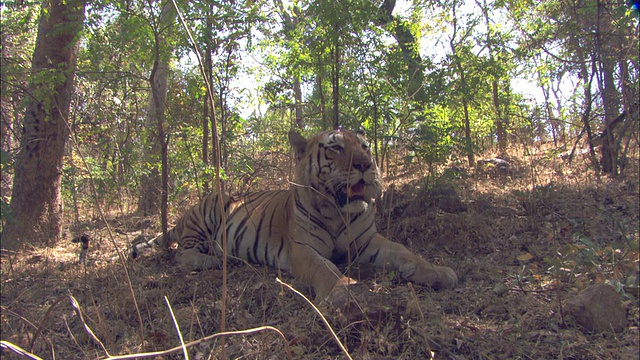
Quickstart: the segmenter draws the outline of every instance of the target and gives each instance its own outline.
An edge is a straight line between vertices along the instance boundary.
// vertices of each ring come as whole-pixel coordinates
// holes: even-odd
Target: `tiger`
[[[387,239],[376,231],[374,201],[382,187],[381,175],[364,134],[340,129],[320,132],[306,139],[296,131],[289,132],[288,138],[296,156],[295,178],[287,190],[270,190],[253,192],[240,197],[234,197],[224,194],[220,198],[214,193],[205,197],[183,215],[165,237],[161,235],[142,245],[134,246],[133,257],[144,247],[153,246],[167,248],[170,244],[178,243],[175,258],[178,264],[190,270],[202,270],[220,266],[221,262],[223,233],[226,233],[228,255],[290,272],[296,279],[312,288],[318,301],[326,299],[336,287],[357,282],[342,274],[334,262],[337,258],[366,263],[398,273],[403,280],[439,289],[454,288],[458,282],[457,274],[449,267],[432,265],[400,244]]]

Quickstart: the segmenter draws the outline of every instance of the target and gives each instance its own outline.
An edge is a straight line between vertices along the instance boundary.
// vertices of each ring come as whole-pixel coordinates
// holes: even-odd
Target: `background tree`
[[[153,60],[149,80],[150,87],[146,126],[148,130],[148,138],[144,144],[147,168],[140,184],[140,195],[138,203],[138,212],[144,215],[157,214],[159,209],[163,220],[163,231],[166,231],[166,207],[168,192],[168,174],[167,143],[169,139],[165,130],[165,111],[167,107],[167,96],[168,80],[170,73],[170,66],[173,59],[173,51],[170,39],[175,20],[175,10],[171,1],[164,1],[155,8],[149,9],[158,13],[150,18],[152,31],[152,48]]]
[[[13,178],[13,159],[12,155],[19,145],[22,123],[22,118],[25,111],[22,106],[22,100],[25,94],[31,68],[31,57],[35,41],[35,37],[31,29],[37,28],[39,8],[23,4],[6,4],[12,11],[4,11],[2,15],[2,35],[0,41],[2,48],[2,54],[0,70],[1,77],[0,90],[0,192],[3,196],[0,202],[0,211],[8,217],[9,211],[8,202],[10,198]]]
[[[569,118],[565,119],[578,129],[578,140],[585,134],[595,163],[595,146],[602,144],[600,162],[602,172],[617,175],[621,139],[637,120],[637,101],[638,67],[637,36],[630,36],[638,27],[637,19],[631,11],[611,2],[596,0],[558,0],[540,4],[528,3],[529,10],[525,11],[522,3],[509,4],[510,13],[523,36],[522,40],[532,52],[538,52],[541,66],[537,67],[545,74],[539,78],[541,83],[553,89],[553,82],[566,82],[568,77],[572,77],[575,86],[564,90],[565,94],[559,96],[577,100],[572,104],[580,115],[578,123]],[[626,101],[632,93],[636,101]],[[625,89],[625,96],[617,89]],[[596,137],[596,132],[605,135]],[[614,130],[620,124],[619,131]]]
[[[282,185],[285,144],[282,139],[292,125],[307,133],[337,127],[366,130],[380,166],[391,173],[413,163],[426,164],[427,173],[438,174],[449,161],[474,166],[475,157],[488,153],[510,156],[521,145],[540,147],[553,138],[556,152],[591,143],[594,166],[618,170],[634,138],[629,131],[637,126],[638,68],[637,19],[623,8],[602,0],[506,1],[491,0],[347,2],[336,7],[335,2],[298,0],[294,2],[177,2],[202,51],[216,104],[211,110],[192,46],[162,3],[127,1],[96,3],[88,12],[78,56],[77,91],[72,95],[68,122],[79,141],[79,150],[87,157],[88,169],[79,168],[78,152],[67,149],[68,163],[62,163],[62,196],[71,203],[76,192],[81,216],[90,217],[89,172],[100,193],[115,195],[96,200],[110,211],[156,213],[168,202],[170,211],[202,194],[213,173],[212,114],[218,115],[223,180],[231,191]],[[8,204],[18,144],[17,135],[33,94],[26,91],[31,49],[22,44],[35,44],[35,36],[26,30],[38,17],[33,4],[3,6],[2,116],[2,156],[3,204]],[[164,185],[147,177],[165,170],[165,200],[159,198]],[[153,194],[146,202],[140,194]]]
[[[476,0],[476,3],[480,10],[486,27],[485,32],[485,36],[482,40],[483,47],[482,52],[487,54],[486,56],[487,70],[491,85],[491,94],[494,116],[494,120],[496,132],[496,140],[500,156],[506,156],[507,146],[507,131],[510,107],[510,84],[508,80],[508,76],[509,67],[513,67],[513,61],[509,58],[510,44],[508,44],[509,34],[504,33],[500,27],[499,22],[495,21],[491,18],[491,14],[496,13],[502,16],[502,4],[497,2],[493,4],[489,4],[486,0],[482,2]]]
[[[3,247],[14,248],[28,243],[37,244],[50,244],[60,237],[62,229],[63,205],[61,195],[61,179],[65,147],[69,134],[68,114],[73,90],[76,67],[79,36],[83,26],[85,6],[85,0],[57,1],[43,2],[38,29],[38,34],[33,55],[32,70],[29,84],[26,111],[24,116],[20,150],[16,157],[10,209],[13,219],[5,224],[2,237]]]

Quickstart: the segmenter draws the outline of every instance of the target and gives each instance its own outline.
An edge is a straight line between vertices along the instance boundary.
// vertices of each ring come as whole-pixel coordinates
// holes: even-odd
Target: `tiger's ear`
[[[306,150],[307,145],[308,141],[301,134],[296,131],[291,130],[288,134],[289,142],[292,147],[295,151],[297,160],[302,159]]]

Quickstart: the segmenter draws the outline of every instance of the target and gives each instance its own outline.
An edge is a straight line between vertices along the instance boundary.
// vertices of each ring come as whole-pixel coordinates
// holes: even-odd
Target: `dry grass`
[[[403,177],[394,180],[397,186],[390,227],[381,219],[381,230],[431,261],[453,266],[462,281],[457,289],[439,292],[398,282],[393,276],[358,268],[364,284],[375,292],[354,288],[355,298],[363,301],[345,310],[320,306],[353,358],[398,359],[442,358],[461,359],[544,359],[557,358],[590,359],[599,358],[638,359],[638,347],[638,158],[632,161],[623,178],[598,177],[582,159],[569,166],[556,157],[519,156],[511,173],[439,180],[453,185],[467,206],[467,211],[454,214],[431,208],[410,218],[401,211],[412,202],[428,202],[420,197],[424,181]],[[113,259],[116,253],[104,227],[97,223],[88,233],[93,237],[87,266],[77,263],[78,245],[67,241],[52,249],[35,249],[2,256],[2,339],[44,358],[71,359],[101,359],[110,355],[158,351],[178,347],[178,351],[155,358],[185,358],[165,297],[169,300],[185,344],[220,333],[221,271],[184,272],[160,256],[146,256],[127,265],[143,324],[139,320],[122,265]],[[297,295],[274,281],[277,276],[309,295],[309,290],[278,270],[229,261],[226,319],[227,330],[244,330],[264,326],[269,329],[226,336],[223,349],[220,336],[188,347],[191,359],[226,358],[273,359],[332,359],[344,356],[320,317]],[[591,283],[608,281],[620,289],[630,325],[623,334],[591,334],[579,328],[560,310],[564,300]],[[118,248],[125,249],[136,234],[140,219],[123,216],[112,220]],[[3,348],[3,359],[18,356]],[[79,309],[74,308],[70,296],[78,300]],[[503,285],[508,290],[504,293],[493,291]],[[87,332],[85,325],[94,331],[95,338]]]

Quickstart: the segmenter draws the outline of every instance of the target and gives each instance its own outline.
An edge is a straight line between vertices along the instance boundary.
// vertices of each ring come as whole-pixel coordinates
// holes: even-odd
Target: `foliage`
[[[588,83],[589,78],[601,79],[608,61],[617,61],[615,76],[620,110],[631,109],[629,99],[637,98],[638,76],[637,45],[637,18],[610,3],[600,3],[611,15],[604,18],[595,1],[512,2],[495,0],[416,2],[404,9],[400,3],[305,1],[288,2],[176,2],[197,42],[202,59],[211,58],[210,80],[215,103],[224,179],[236,189],[247,189],[246,179],[268,179],[264,154],[287,154],[286,133],[294,125],[309,133],[337,125],[354,129],[366,130],[379,164],[385,167],[390,149],[408,145],[405,161],[439,165],[497,147],[501,140],[525,144],[553,139],[559,146],[584,135],[585,119],[597,131],[605,121],[604,84]],[[156,131],[145,125],[160,7],[149,2],[96,2],[89,8],[80,50],[76,84],[70,122],[81,152],[91,159],[90,171],[98,180],[100,191],[122,194],[127,202],[135,198],[151,148],[142,142]],[[191,191],[201,192],[205,183],[215,175],[207,94],[196,57],[184,29],[176,25],[167,38],[165,53],[172,58],[165,120],[172,196]],[[36,3],[8,3],[2,5],[3,50],[2,83],[2,149],[11,156],[18,147],[22,105],[34,35],[32,30],[40,10]],[[86,197],[86,170],[77,171],[78,161],[67,161],[65,174],[76,177],[81,196]],[[605,56],[595,33],[599,30],[603,39],[616,39],[616,48],[627,57],[618,59]],[[10,184],[11,163],[3,165],[3,184]],[[67,197],[74,192],[69,178],[63,184]],[[585,111],[590,99],[594,99],[591,113]],[[523,93],[523,83],[536,94]]]
[[[86,343],[64,348],[70,336],[85,331],[79,321],[58,311],[50,282],[84,284],[100,306],[84,304],[90,317],[100,322],[99,333],[112,353],[131,353],[140,348],[132,302],[121,295],[130,291],[103,240],[110,235],[93,222],[99,204],[127,235],[118,234],[116,247],[125,249],[139,232],[157,232],[157,225],[142,229],[130,214],[146,174],[161,170],[160,155],[148,140],[156,133],[146,122],[149,107],[150,79],[158,52],[169,62],[168,95],[162,124],[167,141],[168,206],[176,215],[205,192],[219,169],[224,188],[232,193],[289,186],[292,158],[285,136],[292,127],[310,133],[335,126],[365,130],[378,163],[403,190],[395,192],[387,232],[430,257],[456,264],[469,288],[486,289],[488,284],[516,282],[500,299],[488,291],[437,293],[412,288],[396,289],[392,276],[369,284],[382,292],[405,291],[412,296],[406,313],[393,313],[395,319],[360,333],[367,321],[350,322],[344,336],[365,356],[428,358],[433,350],[445,356],[513,358],[625,358],[625,345],[637,351],[638,299],[638,211],[637,207],[638,121],[638,17],[619,3],[601,0],[513,1],[509,0],[365,1],[175,1],[189,29],[172,20],[170,32],[160,23],[161,1],[91,1],[81,37],[76,80],[69,119],[73,140],[68,142],[61,181],[68,225],[74,212],[97,236],[94,268],[73,265],[70,241],[56,243],[62,256],[53,260],[49,249],[18,256],[3,267],[3,328],[13,342],[34,345],[36,354],[63,348],[63,357],[87,357]],[[41,2],[11,1],[0,3],[2,56],[0,70],[0,210],[2,230],[11,219],[8,210],[16,156],[23,145],[21,136],[27,101],[34,96],[27,88]],[[294,352],[302,358],[335,357],[322,334],[300,335],[300,328],[314,329],[313,318],[301,323],[299,302],[280,293],[265,275],[256,287],[257,268],[238,266],[229,292],[240,300],[228,315],[231,325],[239,329],[251,324],[278,323],[287,329]],[[149,268],[162,263],[150,261],[132,266],[134,289],[141,289],[147,307],[144,323],[157,327],[143,342],[165,348],[170,323],[156,324],[165,306],[152,303],[167,288],[177,300],[195,294],[177,307],[196,338],[217,328],[219,294],[207,274],[189,274],[176,288],[175,274],[148,282]],[[563,326],[557,294],[580,289],[597,282],[611,283],[622,294],[632,327],[622,336],[593,336]],[[623,111],[628,115],[613,133],[614,145],[629,158],[631,186],[623,187],[625,179],[603,177],[593,165],[583,160],[578,167],[563,161],[563,153],[575,147],[578,152],[603,142],[599,135]],[[469,210],[458,214],[429,210],[412,219],[406,210],[411,204],[428,207],[428,199],[414,196],[425,183],[424,173],[434,177],[449,168],[443,180],[459,190]],[[512,166],[506,174],[474,172],[473,156],[504,156]],[[248,337],[238,357],[252,344],[260,344],[259,356],[268,357],[269,343]],[[213,152],[212,116],[214,111],[221,154]],[[410,182],[389,169],[399,168],[420,179]],[[39,338],[26,323],[42,324]],[[65,322],[47,321],[47,310]],[[57,75],[52,71],[40,76],[43,83]],[[188,41],[187,30],[193,34],[197,49]],[[221,169],[215,168],[215,155],[221,158]]]
[[[592,283],[610,283],[615,287],[616,291],[625,294],[626,290],[631,292],[625,295],[632,299],[638,290],[638,278],[636,274],[636,262],[638,258],[638,239],[623,235],[622,241],[608,244],[599,244],[588,237],[577,233],[572,235],[571,242],[563,246],[555,257],[548,257],[544,259],[549,265],[548,271],[557,279],[563,282],[574,284],[582,290]]]
[[[415,135],[411,139],[409,146],[411,150],[431,167],[436,165],[445,163],[453,152],[453,148],[457,145],[462,145],[456,143],[455,128],[451,122],[450,118],[451,114],[449,109],[444,107],[429,109],[425,114],[425,121],[416,124]]]

